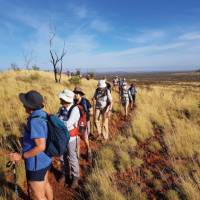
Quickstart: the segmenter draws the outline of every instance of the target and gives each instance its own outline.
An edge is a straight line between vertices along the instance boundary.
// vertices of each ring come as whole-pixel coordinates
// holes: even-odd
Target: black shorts
[[[51,167],[51,165],[49,165],[49,166],[43,169],[35,171],[28,171],[27,169],[26,173],[27,179],[29,181],[44,181],[44,178],[47,172]]]

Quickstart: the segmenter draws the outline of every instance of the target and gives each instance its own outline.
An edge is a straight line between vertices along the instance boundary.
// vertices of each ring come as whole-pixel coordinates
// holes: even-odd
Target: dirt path
[[[54,198],[60,200],[71,200],[78,199],[78,196],[83,192],[82,189],[82,185],[84,184],[84,180],[88,173],[90,173],[91,169],[91,164],[90,164],[84,159],[80,159],[81,178],[79,182],[80,186],[77,190],[73,190],[69,188],[64,187],[64,184],[59,182],[58,180],[61,175],[60,170],[60,163],[58,159],[54,159],[53,166],[49,174],[50,182],[52,186],[54,194]],[[124,129],[126,126],[126,122],[123,117],[119,114],[117,115],[115,114],[111,116],[111,119],[109,123],[110,137],[113,138],[118,134],[120,133],[120,130]],[[95,154],[96,151],[104,145],[100,142],[90,140],[90,143],[92,151]],[[86,149],[82,141],[81,142],[81,154],[83,158],[86,153]],[[108,141],[111,142],[113,141]]]

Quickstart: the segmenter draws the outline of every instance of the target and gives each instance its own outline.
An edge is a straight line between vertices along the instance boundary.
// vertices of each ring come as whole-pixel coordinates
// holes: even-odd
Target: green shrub
[[[81,78],[78,76],[72,76],[69,80],[70,84],[77,85],[79,85],[81,82]]]

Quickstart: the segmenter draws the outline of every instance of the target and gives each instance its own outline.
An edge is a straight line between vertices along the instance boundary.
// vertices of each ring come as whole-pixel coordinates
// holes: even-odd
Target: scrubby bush
[[[72,76],[69,80],[70,84],[77,85],[79,85],[81,82],[81,78],[78,76]]]

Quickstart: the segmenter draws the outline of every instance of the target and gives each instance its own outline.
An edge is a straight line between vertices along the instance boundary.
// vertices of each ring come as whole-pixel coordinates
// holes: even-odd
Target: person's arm
[[[35,143],[35,146],[31,149],[28,151],[23,153],[22,155],[18,153],[11,153],[10,155],[10,159],[13,161],[18,161],[22,158],[27,159],[27,158],[35,156],[40,153],[44,151],[46,147],[46,141],[47,125],[45,121],[46,120],[36,118],[34,119],[32,119],[30,123],[31,123],[30,126],[31,128],[30,133],[31,139],[33,139]]]
[[[95,92],[92,98],[93,104],[95,99],[96,101],[96,98],[97,90],[95,90]]]
[[[44,138],[38,138],[34,139],[34,141],[36,146],[30,150],[24,153],[23,154],[23,158],[27,159],[27,158],[36,156],[38,154],[44,151],[46,147],[46,139]]]
[[[108,104],[106,111],[107,112],[111,111],[113,103],[112,102],[112,98],[111,94],[109,90],[107,90],[107,97],[109,102],[109,106]]]
[[[132,96],[129,88],[128,93],[128,94],[130,101],[133,101]]]
[[[27,159],[31,157],[33,157],[40,153],[44,151],[46,147],[46,139],[44,138],[36,138],[38,139],[34,139],[34,141],[36,146],[30,150],[26,152],[21,154],[19,153],[10,153],[10,155],[9,156],[11,161],[18,161],[22,159],[23,157],[23,159]]]

